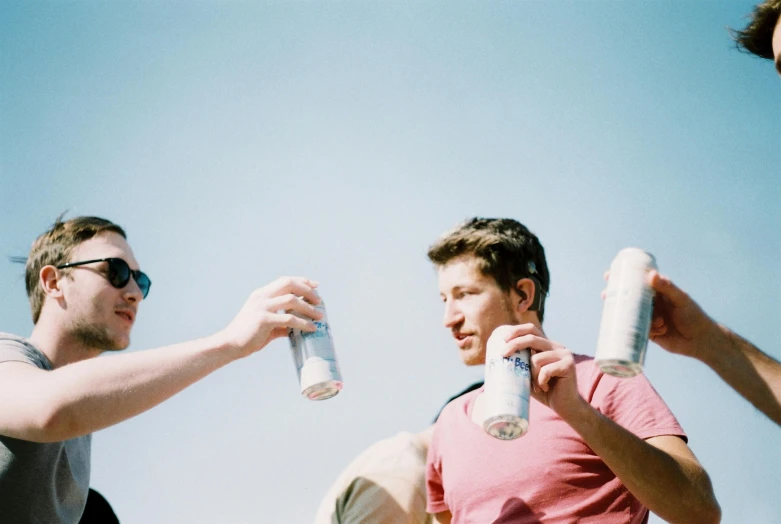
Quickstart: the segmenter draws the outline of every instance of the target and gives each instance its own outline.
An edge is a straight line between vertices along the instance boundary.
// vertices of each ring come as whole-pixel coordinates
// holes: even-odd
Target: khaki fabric
[[[426,512],[426,493],[425,482],[426,448],[417,435],[405,431],[393,437],[378,442],[367,449],[351,462],[334,483],[323,500],[315,518],[315,524],[357,524],[361,523],[384,524],[431,524],[431,517]]]

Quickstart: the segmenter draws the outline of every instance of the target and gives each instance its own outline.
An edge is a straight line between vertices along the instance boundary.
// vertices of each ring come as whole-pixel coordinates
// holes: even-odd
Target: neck
[[[527,310],[522,313],[516,314],[517,322],[519,324],[524,324],[529,323],[535,325],[540,331],[544,333],[542,325],[538,317],[537,312]]]
[[[55,369],[79,361],[99,356],[102,351],[85,347],[81,342],[75,339],[64,327],[61,323],[42,314],[28,339],[32,344],[45,354]]]

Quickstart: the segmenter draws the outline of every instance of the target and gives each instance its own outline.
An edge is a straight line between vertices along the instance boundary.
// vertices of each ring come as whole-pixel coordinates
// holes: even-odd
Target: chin
[[[114,336],[107,336],[105,351],[120,351],[126,349],[130,344],[130,340],[129,336],[125,335],[116,335]]]
[[[485,353],[477,353],[471,350],[467,350],[462,352],[460,356],[463,363],[468,366],[485,365]]]

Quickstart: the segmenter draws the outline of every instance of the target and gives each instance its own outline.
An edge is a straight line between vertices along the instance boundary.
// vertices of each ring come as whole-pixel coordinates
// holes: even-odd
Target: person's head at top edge
[[[781,0],[767,0],[755,6],[749,17],[750,21],[743,30],[732,30],[732,35],[739,49],[774,62],[777,73],[781,76]]]
[[[459,348],[462,361],[467,365],[485,364],[486,344],[493,330],[500,325],[531,323],[541,327],[544,317],[545,298],[549,291],[550,277],[543,247],[538,238],[521,223],[510,218],[471,218],[460,224],[440,237],[428,250],[428,257],[437,269],[440,295],[445,307],[443,323],[451,332]]]
[[[120,226],[108,220],[92,216],[80,216],[64,221],[60,216],[52,226],[35,240],[25,263],[26,289],[36,330],[55,331],[61,340],[87,349],[100,351],[125,349],[130,344],[130,332],[135,321],[139,305],[149,291],[152,281],[139,269],[139,265],[126,239],[126,233]]]

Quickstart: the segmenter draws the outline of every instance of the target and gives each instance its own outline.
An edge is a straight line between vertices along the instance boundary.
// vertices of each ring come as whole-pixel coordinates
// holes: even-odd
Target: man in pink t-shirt
[[[427,509],[440,522],[477,524],[559,522],[639,523],[647,521],[649,509],[669,522],[719,523],[721,513],[708,476],[687,445],[686,436],[673,415],[643,375],[623,380],[602,373],[590,357],[572,354],[564,345],[548,340],[541,328],[550,278],[543,248],[536,236],[516,220],[474,218],[445,234],[429,249],[429,258],[437,267],[440,292],[445,307],[444,324],[451,331],[463,362],[468,365],[484,364],[487,340],[498,326],[512,325],[499,341],[506,356],[522,348],[531,348],[532,393],[529,432],[516,440],[502,441],[490,436],[481,428],[482,388],[449,404],[437,422],[427,460]]]

